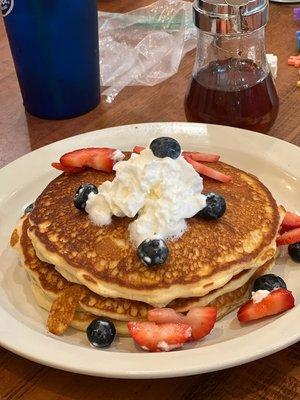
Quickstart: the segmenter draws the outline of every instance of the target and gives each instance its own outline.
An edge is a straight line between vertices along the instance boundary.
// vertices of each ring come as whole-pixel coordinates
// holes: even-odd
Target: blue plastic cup
[[[25,108],[30,113],[41,118],[52,119],[62,119],[69,118],[84,114],[97,106],[100,100],[99,52],[98,35],[97,1],[93,0],[1,0],[1,8]]]

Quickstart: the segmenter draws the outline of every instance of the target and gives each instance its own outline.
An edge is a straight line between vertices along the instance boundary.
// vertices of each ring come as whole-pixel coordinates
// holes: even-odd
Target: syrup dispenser
[[[267,132],[273,124],[278,114],[278,98],[272,75],[267,62],[265,48],[265,26],[268,20],[268,0],[253,0],[245,3],[246,0],[196,0],[193,7],[195,25],[198,29],[198,39],[196,57],[192,78],[187,91],[185,101],[185,112],[188,121],[227,125],[248,129],[260,132]]]

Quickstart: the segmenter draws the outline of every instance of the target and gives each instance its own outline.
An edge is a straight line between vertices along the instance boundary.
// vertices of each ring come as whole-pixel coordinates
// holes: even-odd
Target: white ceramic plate
[[[48,333],[45,328],[47,314],[36,305],[30,291],[26,274],[18,265],[17,256],[9,246],[9,237],[25,206],[35,200],[42,190],[59,172],[52,169],[50,163],[59,159],[60,155],[73,149],[91,146],[110,146],[129,151],[135,145],[146,145],[151,138],[159,136],[171,136],[179,139],[185,150],[200,150],[219,153],[222,160],[257,175],[269,188],[276,199],[290,210],[300,212],[300,151],[298,147],[271,137],[243,130],[219,126],[183,123],[158,123],[116,127],[77,136],[49,145],[26,155],[0,170],[0,345],[20,355],[43,364],[62,369],[85,374],[122,378],[155,378],[190,375],[218,370],[251,361],[285,348],[299,340],[300,332],[300,268],[285,255],[278,260],[275,271],[282,276],[296,297],[296,307],[287,313],[245,326],[240,325],[233,312],[217,324],[211,335],[198,343],[186,345],[182,350],[166,353],[158,353],[150,354],[137,349],[130,338],[119,338],[108,350],[97,350],[90,347],[84,333],[70,329],[63,337],[56,337]]]

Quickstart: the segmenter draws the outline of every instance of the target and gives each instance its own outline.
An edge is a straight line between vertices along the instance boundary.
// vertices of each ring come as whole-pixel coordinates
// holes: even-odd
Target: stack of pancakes
[[[188,229],[177,241],[168,241],[170,254],[166,263],[156,268],[150,268],[142,264],[130,239],[128,228],[131,219],[114,217],[110,225],[101,227],[94,225],[86,213],[75,208],[73,202],[75,192],[81,184],[90,183],[98,186],[106,180],[112,180],[114,175],[91,170],[75,174],[64,173],[50,183],[38,198],[32,212],[23,216],[11,237],[11,244],[19,252],[22,265],[28,273],[33,293],[39,305],[50,312],[47,329],[56,334],[62,334],[69,325],[82,330],[97,316],[104,316],[112,319],[119,334],[127,334],[127,322],[131,320],[145,320],[149,309],[156,307],[170,307],[179,312],[186,312],[193,307],[212,305],[217,308],[219,319],[249,298],[254,278],[268,272],[273,266],[276,249],[276,238],[284,212],[283,208],[278,207],[270,192],[257,178],[222,162],[215,162],[212,167],[232,177],[231,183],[221,183],[204,177],[204,193],[218,192],[226,199],[227,211],[218,221],[208,221],[195,217],[187,220]]]

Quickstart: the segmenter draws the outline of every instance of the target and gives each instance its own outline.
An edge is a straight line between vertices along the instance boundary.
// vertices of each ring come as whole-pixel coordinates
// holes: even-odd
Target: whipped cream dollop
[[[125,155],[118,149],[114,151],[112,158],[114,162],[115,163],[124,159],[125,157]]]
[[[271,293],[267,290],[258,290],[254,292],[252,292],[252,299],[253,303],[258,303],[260,302],[270,294]]]
[[[129,226],[131,240],[137,246],[146,239],[159,238],[163,239],[180,237],[187,228],[185,219],[193,216],[199,211],[206,206],[206,196],[202,194],[203,186],[203,179],[181,155],[176,159],[155,157],[151,149],[147,148],[139,154],[133,153],[129,160],[117,162],[114,167],[116,175],[113,181],[107,181],[98,187],[98,194],[91,193],[86,204],[86,211],[93,222],[99,226],[111,224],[112,216],[136,218]]]

